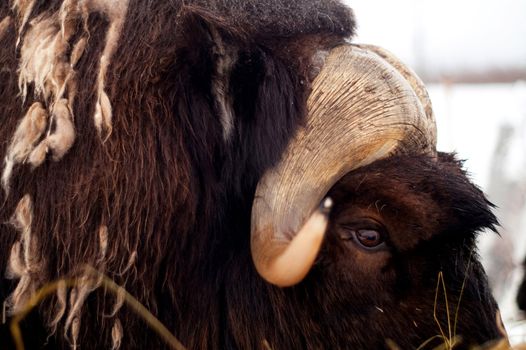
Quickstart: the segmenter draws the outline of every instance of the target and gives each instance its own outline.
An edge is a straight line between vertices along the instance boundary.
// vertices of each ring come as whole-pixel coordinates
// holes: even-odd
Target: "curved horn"
[[[258,273],[269,282],[279,286],[291,286],[301,281],[309,271],[319,251],[327,224],[327,219],[316,208],[329,189],[345,174],[357,168],[396,153],[435,154],[436,139],[436,128],[432,113],[426,115],[419,96],[414,91],[404,72],[409,72],[408,78],[417,76],[407,70],[401,72],[378,54],[366,48],[345,44],[330,51],[320,72],[313,82],[312,91],[307,101],[308,115],[306,126],[299,131],[289,145],[279,164],[265,174],[258,184],[252,210],[251,237],[252,256]]]
[[[424,84],[412,69],[407,66],[391,53],[388,51],[378,46],[372,45],[360,44],[355,46],[357,46],[365,50],[376,53],[380,57],[385,60],[399,72],[408,82],[419,99],[428,120],[431,125],[435,125],[436,123],[431,101],[426,88]],[[429,131],[433,134],[430,134],[430,139],[436,140],[436,128],[432,127]]]

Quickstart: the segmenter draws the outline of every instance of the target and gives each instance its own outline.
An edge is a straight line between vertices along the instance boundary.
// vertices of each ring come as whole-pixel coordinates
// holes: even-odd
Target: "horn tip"
[[[302,281],[308,273],[314,263],[322,244],[328,224],[328,212],[332,206],[332,199],[326,198],[322,203],[319,209],[314,212],[291,242],[280,249],[267,259],[256,259],[256,268],[261,276],[268,282],[280,287],[290,287]]]

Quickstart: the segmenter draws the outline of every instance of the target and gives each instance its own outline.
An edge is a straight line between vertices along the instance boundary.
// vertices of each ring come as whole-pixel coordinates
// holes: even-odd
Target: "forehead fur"
[[[238,26],[246,29],[257,36],[282,36],[289,37],[295,35],[329,33],[350,36],[354,33],[355,26],[353,12],[339,1],[329,0],[291,0],[287,1],[271,0],[198,0],[193,5],[202,6],[212,12],[224,18],[233,19]]]
[[[459,236],[473,235],[478,231],[485,228],[495,229],[497,222],[491,210],[492,205],[486,198],[480,189],[471,183],[462,167],[462,163],[451,154],[440,153],[436,160],[425,156],[398,156],[379,161],[350,173],[340,180],[328,194],[335,199],[335,214],[354,207],[375,211],[391,230],[390,239],[399,250],[406,250],[415,247],[420,241],[427,240],[436,235],[455,235]]]

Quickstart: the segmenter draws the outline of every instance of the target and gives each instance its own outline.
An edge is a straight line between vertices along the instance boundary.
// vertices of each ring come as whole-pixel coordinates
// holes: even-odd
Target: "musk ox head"
[[[425,154],[435,156],[436,135],[434,118],[426,91],[419,79],[392,55],[378,47],[366,46],[343,45],[331,50],[326,57],[322,70],[313,83],[313,90],[308,100],[308,119],[306,127],[299,132],[289,145],[279,165],[267,173],[258,184],[252,217],[252,252],[257,269],[267,281],[283,286],[292,285],[304,277],[315,258],[321,243],[325,226],[314,216],[308,222],[306,219],[334,183],[346,173],[376,160],[398,154]],[[305,228],[299,230],[306,220]]]
[[[425,88],[415,75],[387,52],[376,47],[344,45],[331,51],[309,97],[309,117],[307,125],[290,144],[281,163],[267,173],[259,183],[252,215],[252,255],[258,272],[268,281],[279,286],[291,286],[300,283],[295,289],[314,290],[313,305],[304,306],[312,312],[323,310],[325,326],[331,329],[334,343],[341,347],[360,348],[384,348],[390,341],[404,349],[442,344],[453,347],[466,348],[505,336],[500,325],[500,317],[476,251],[476,234],[483,229],[495,229],[496,219],[491,210],[491,205],[480,190],[472,184],[454,155],[436,153],[434,118]],[[326,194],[334,204],[327,222],[317,205]]]
[[[471,183],[453,155],[439,153],[437,159],[426,156],[393,156],[356,170],[343,177],[328,193],[335,203],[329,219],[329,225],[319,259],[313,268],[316,274],[325,274],[331,285],[343,292],[337,310],[349,312],[366,325],[369,341],[356,337],[352,341],[356,348],[376,348],[384,346],[386,339],[390,339],[403,349],[416,348],[434,337],[427,346],[446,344],[459,348],[470,348],[503,336],[497,326],[498,308],[490,293],[487,280],[476,251],[476,233],[484,228],[494,229],[497,220],[490,210],[491,206],[480,190]]]

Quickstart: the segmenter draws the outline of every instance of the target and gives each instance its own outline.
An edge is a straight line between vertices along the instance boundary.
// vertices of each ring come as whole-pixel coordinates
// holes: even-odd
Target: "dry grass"
[[[433,315],[440,333],[429,338],[419,346],[417,350],[426,349],[433,341],[440,339],[442,343],[432,350],[453,350],[456,345],[460,344],[461,338],[456,332],[458,318],[462,296],[464,289],[466,277],[464,279],[458,303],[455,308],[454,320],[451,319],[449,303],[443,274],[439,271],[437,282]],[[47,284],[38,290],[23,307],[21,311],[14,316],[10,324],[10,328],[17,350],[24,350],[23,336],[20,327],[20,322],[37,306],[45,299],[57,291],[60,285],[64,285],[68,288],[75,287],[80,283],[80,279],[61,279]],[[133,296],[124,290],[124,302],[132,310],[174,350],[185,350],[185,348],[171,332]],[[96,280],[101,280],[101,287],[116,295],[123,292],[123,288],[105,275],[90,266],[85,266],[85,274]],[[507,338],[498,341],[494,341],[475,348],[472,350],[526,350],[526,344],[511,346]],[[443,329],[438,319],[437,308],[440,291],[442,291],[446,307],[447,325],[447,332]],[[393,341],[387,338],[386,343],[387,348],[391,350],[403,350]],[[272,349],[267,340],[263,340],[262,344],[264,349],[268,350]],[[501,324],[502,333],[507,334]]]
[[[178,350],[185,350],[185,348],[171,332],[134,297],[105,275],[96,270],[90,266],[85,266],[85,274],[96,280],[101,280],[101,286],[110,292],[116,295],[124,290],[124,302],[132,310],[173,349]],[[20,327],[20,322],[39,304],[45,299],[57,291],[59,286],[64,284],[69,288],[77,286],[81,280],[77,279],[61,279],[54,282],[47,284],[38,290],[23,307],[21,311],[14,316],[10,324],[10,328],[15,344],[17,350],[24,350],[23,336]]]
[[[439,345],[434,347],[433,350],[453,350],[456,345],[460,344],[462,340],[461,336],[457,335],[456,333],[461,302],[469,270],[471,266],[471,256],[470,256],[462,285],[458,302],[455,308],[453,327],[451,324],[451,317],[449,304],[446,287],[442,271],[438,272],[437,284],[435,294],[433,317],[438,327],[440,333],[431,337],[422,343],[416,350],[426,349],[432,342],[439,339],[443,342]],[[504,338],[496,341],[491,341],[475,348],[472,350],[526,350],[526,343],[511,346],[505,329],[502,323],[500,315],[500,311],[498,311],[496,317],[496,321],[500,331]],[[442,327],[438,319],[437,308],[440,290],[442,291],[446,308],[447,324],[447,335]],[[389,339],[385,341],[387,346],[390,350],[402,350],[396,343]]]

